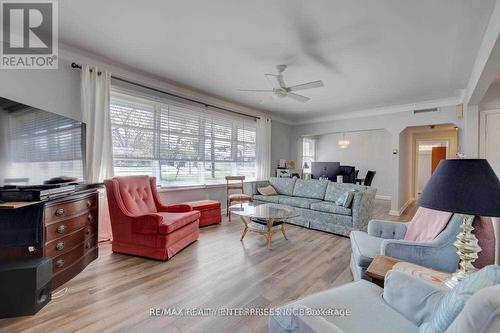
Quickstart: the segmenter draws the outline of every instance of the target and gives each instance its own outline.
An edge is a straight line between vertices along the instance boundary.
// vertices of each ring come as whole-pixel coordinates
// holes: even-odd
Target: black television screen
[[[45,111],[4,98],[0,97],[0,186],[11,185],[39,185],[50,178],[62,176],[74,177],[79,180],[83,180],[84,160],[85,127],[82,122],[53,113]]]
[[[339,173],[340,169],[340,162],[312,162],[311,165],[311,179],[327,178],[331,181],[336,181],[336,177]]]

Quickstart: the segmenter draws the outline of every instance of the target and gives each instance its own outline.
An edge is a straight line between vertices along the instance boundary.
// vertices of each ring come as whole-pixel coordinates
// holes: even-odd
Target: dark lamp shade
[[[418,200],[418,205],[427,208],[436,210],[477,216],[500,217],[500,182],[498,177],[485,159],[457,159],[453,160],[442,160],[429,180]]]

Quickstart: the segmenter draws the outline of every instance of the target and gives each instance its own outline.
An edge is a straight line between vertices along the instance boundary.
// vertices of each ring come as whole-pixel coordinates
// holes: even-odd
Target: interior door
[[[432,147],[432,151],[431,168],[431,174],[433,174],[438,165],[440,161],[446,159],[446,147]]]
[[[485,158],[487,159],[497,175],[498,177],[500,174],[500,115],[500,110],[495,111],[487,111],[482,114],[481,119],[482,124],[481,129],[481,157]]]

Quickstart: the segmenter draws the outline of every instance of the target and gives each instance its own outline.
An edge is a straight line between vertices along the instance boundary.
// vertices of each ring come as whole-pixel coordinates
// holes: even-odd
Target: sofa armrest
[[[458,259],[454,246],[446,244],[445,245],[437,244],[434,242],[421,242],[385,239],[381,242],[380,252],[381,254],[399,259],[423,266],[447,272],[453,272],[457,269]]]
[[[161,206],[157,207],[159,212],[169,212],[176,213],[185,212],[189,212],[193,210],[191,206],[187,204],[176,204],[164,205],[162,204]]]
[[[381,238],[388,239],[403,239],[406,233],[407,227],[406,223],[388,221],[380,220],[371,220],[368,224],[368,229],[367,231],[369,235]]]
[[[157,234],[159,229],[157,228],[163,219],[160,215],[152,213],[151,214],[147,214],[131,218],[131,225],[132,233],[147,234]]]
[[[357,230],[366,231],[368,222],[371,218],[371,215],[377,190],[376,188],[366,188],[366,189],[356,192],[353,199],[352,209],[353,227]]]
[[[435,308],[445,293],[443,290],[436,286],[418,278],[404,273],[390,270],[385,276],[383,297],[387,304],[406,318],[418,326],[423,322],[429,320],[432,316]]]

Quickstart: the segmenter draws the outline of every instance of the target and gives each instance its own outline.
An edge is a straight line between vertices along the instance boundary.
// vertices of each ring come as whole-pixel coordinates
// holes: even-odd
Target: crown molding
[[[412,111],[418,109],[441,107],[461,104],[463,100],[460,92],[459,96],[455,96],[447,98],[426,101],[415,103],[373,108],[354,111],[319,117],[313,117],[310,120],[296,121],[292,125],[299,125],[310,124],[329,121],[339,120],[360,118],[391,114],[402,113]]]

